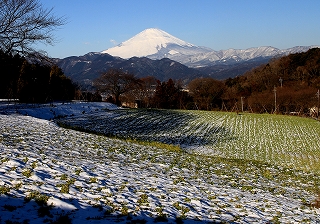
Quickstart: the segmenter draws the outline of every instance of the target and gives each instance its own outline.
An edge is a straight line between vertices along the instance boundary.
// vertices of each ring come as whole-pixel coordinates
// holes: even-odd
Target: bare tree
[[[190,91],[190,95],[193,97],[194,101],[200,109],[210,110],[215,107],[220,107],[219,102],[220,104],[221,97],[224,91],[224,87],[222,82],[209,77],[210,78],[197,78],[193,80],[189,83],[188,87]]]
[[[140,101],[140,105],[138,106],[146,107],[148,107],[147,108],[151,106],[152,97],[154,96],[156,88],[157,83],[157,79],[155,77],[149,76],[140,79],[140,83],[139,88],[135,89],[134,91],[130,91],[130,95],[131,94],[134,96],[135,100],[139,100]]]
[[[27,56],[32,55],[36,52],[33,47],[36,43],[40,42],[51,45],[56,41],[52,33],[56,28],[65,24],[65,19],[61,17],[59,19],[53,15],[52,9],[44,9],[40,2],[37,0],[0,0],[0,49],[7,54],[10,53],[18,53]]]
[[[133,74],[130,74],[121,70],[112,69],[105,73],[104,73],[98,78],[94,81],[94,85],[100,92],[109,94],[113,95],[114,98],[117,105],[119,106],[121,105],[120,96],[125,93],[131,91],[136,88],[140,85],[140,80],[136,78],[135,78]]]

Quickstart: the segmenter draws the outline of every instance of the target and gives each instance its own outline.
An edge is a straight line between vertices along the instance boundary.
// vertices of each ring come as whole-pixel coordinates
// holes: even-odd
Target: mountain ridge
[[[133,57],[129,59],[123,59],[119,57],[114,57],[105,53],[91,52],[82,56],[73,56],[62,59],[56,59],[57,65],[63,70],[66,75],[76,82],[84,84],[89,84],[95,79],[99,77],[102,73],[107,71],[110,69],[120,69],[132,73],[137,77],[140,78],[148,76],[152,76],[161,81],[165,81],[170,78],[183,80],[186,82],[198,77],[205,76],[204,73],[196,69],[188,67],[180,63],[167,58],[163,58],[158,60],[154,60],[146,57]]]

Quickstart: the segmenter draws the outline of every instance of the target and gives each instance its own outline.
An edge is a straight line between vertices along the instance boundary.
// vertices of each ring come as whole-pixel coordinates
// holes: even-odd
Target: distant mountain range
[[[143,31],[126,41],[114,47],[101,52],[102,53],[107,53],[113,56],[117,56],[126,59],[136,56],[137,57],[147,57],[151,59],[157,59],[168,58],[181,63],[190,67],[198,67],[211,66],[217,64],[232,64],[245,61],[249,61],[255,59],[268,58],[306,51],[311,48],[318,47],[320,46],[300,46],[282,50],[270,46],[245,49],[246,50],[232,49],[216,51],[209,48],[196,46],[192,44],[179,39],[159,29],[151,28]]]
[[[238,76],[255,67],[261,64],[266,63],[273,57],[279,57],[293,53],[303,52],[318,46],[299,46],[282,50],[272,47],[259,47],[242,50],[232,49],[216,51],[209,48],[197,46],[179,39],[159,29],[150,28],[143,31],[126,41],[116,46],[103,51],[99,53],[89,53],[85,55],[77,57],[74,56],[55,60],[64,71],[66,75],[78,82],[83,82],[92,80],[98,77],[101,73],[106,71],[111,68],[123,69],[133,73],[139,77],[154,76],[159,80],[164,81],[170,78],[177,79],[181,79],[187,82],[194,78],[201,76],[210,76],[214,78],[221,79]]]

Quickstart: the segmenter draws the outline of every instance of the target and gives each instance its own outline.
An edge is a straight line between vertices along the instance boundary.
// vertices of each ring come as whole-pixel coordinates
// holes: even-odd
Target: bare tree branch
[[[40,42],[46,44],[51,45],[56,41],[53,35],[53,31],[59,27],[65,24],[65,19],[61,17],[59,19],[53,15],[53,9],[44,9],[38,0],[0,0],[0,49],[6,53],[18,53],[27,56],[35,52],[33,45]]]
[[[115,99],[117,105],[121,105],[120,98],[121,95],[127,92],[131,91],[139,86],[141,81],[139,79],[135,78],[133,74],[126,73],[121,70],[118,70],[112,69],[107,72],[102,74],[99,78],[94,81],[94,85],[99,91],[113,95]]]

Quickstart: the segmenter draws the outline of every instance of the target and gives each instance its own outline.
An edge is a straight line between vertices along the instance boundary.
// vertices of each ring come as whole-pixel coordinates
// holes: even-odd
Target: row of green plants
[[[159,142],[180,147],[185,150],[193,150],[208,155],[214,155],[227,158],[254,160],[271,163],[318,173],[320,172],[319,153],[320,144],[317,140],[320,132],[320,126],[318,122],[314,120],[305,118],[286,116],[262,114],[252,114],[244,113],[240,114],[223,112],[193,111],[155,110],[141,110],[120,110],[105,112],[64,119],[58,121],[60,125],[67,126],[80,130],[126,139],[133,139],[150,142]]]

